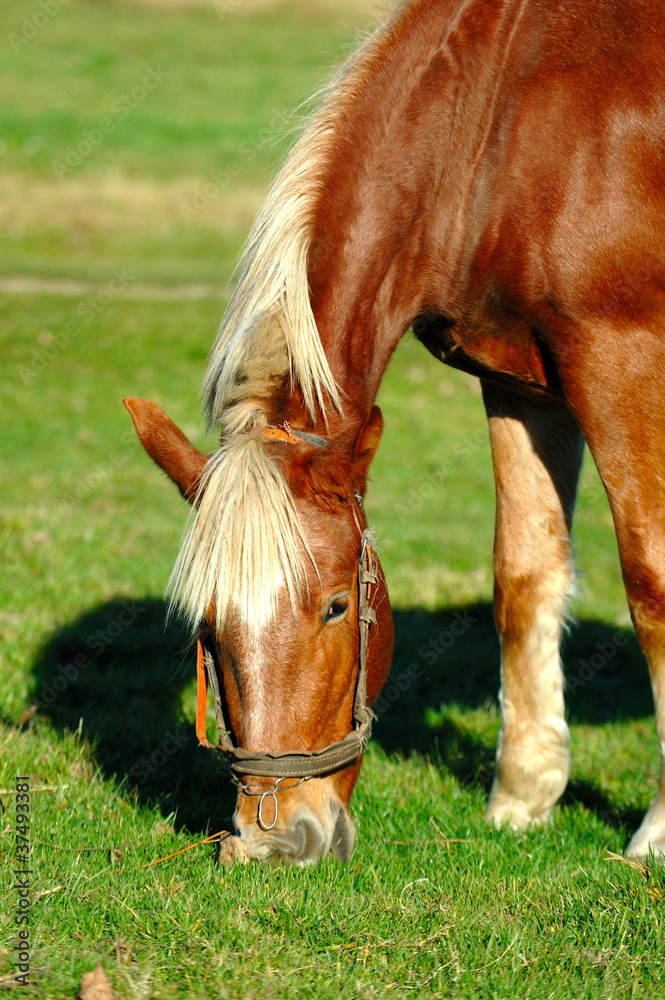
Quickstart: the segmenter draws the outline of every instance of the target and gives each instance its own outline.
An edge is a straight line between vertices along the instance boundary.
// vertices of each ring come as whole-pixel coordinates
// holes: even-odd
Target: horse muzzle
[[[248,859],[264,860],[271,858],[287,864],[313,864],[331,852],[339,861],[348,861],[352,853],[355,839],[355,830],[347,808],[332,791],[326,779],[312,778],[294,787],[279,787],[273,791],[266,785],[266,791],[248,794],[240,788],[234,821],[239,838],[238,846]]]

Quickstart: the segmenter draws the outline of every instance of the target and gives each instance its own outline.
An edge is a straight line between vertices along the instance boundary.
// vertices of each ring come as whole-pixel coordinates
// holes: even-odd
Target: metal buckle
[[[296,789],[305,781],[310,780],[310,776],[301,777],[297,780],[288,776],[279,777],[275,779],[271,788],[253,788],[248,784],[242,782],[230,771],[231,782],[247,795],[260,797],[257,814],[257,820],[260,827],[267,832],[274,828],[278,819],[278,807],[277,792]],[[269,825],[265,823],[262,810],[266,797],[272,797],[274,805],[274,815],[272,821]],[[296,780],[295,784],[283,789],[279,783],[286,780]]]

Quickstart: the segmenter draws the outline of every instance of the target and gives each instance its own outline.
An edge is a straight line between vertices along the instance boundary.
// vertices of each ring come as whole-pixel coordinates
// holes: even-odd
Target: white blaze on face
[[[246,612],[238,601],[243,631],[242,654],[242,661],[238,666],[242,679],[242,684],[245,695],[243,709],[244,716],[243,721],[246,738],[250,742],[253,737],[259,740],[269,727],[269,717],[273,708],[270,697],[268,670],[270,663],[270,655],[266,647],[272,632],[272,617],[270,608],[267,608],[263,620],[248,620]],[[277,568],[275,584],[275,604],[277,605],[285,592],[284,574]]]
[[[263,730],[265,723],[265,714],[267,709],[266,698],[265,659],[263,654],[260,631],[248,628],[244,648],[245,652],[244,661],[240,668],[242,672],[245,689],[250,697],[245,698],[244,712],[245,716],[244,723],[245,732],[250,739],[253,732],[259,733]]]

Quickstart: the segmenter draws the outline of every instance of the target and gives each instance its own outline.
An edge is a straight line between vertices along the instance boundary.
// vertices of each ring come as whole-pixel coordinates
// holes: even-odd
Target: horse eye
[[[342,617],[348,609],[349,603],[349,597],[343,596],[332,600],[323,618],[324,623],[336,620]]]

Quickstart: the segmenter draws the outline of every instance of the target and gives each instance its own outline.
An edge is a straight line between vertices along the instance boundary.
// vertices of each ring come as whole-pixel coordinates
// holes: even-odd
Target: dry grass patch
[[[214,195],[205,199],[205,207],[183,217],[183,206],[192,206],[197,193],[205,188],[206,178],[189,177],[166,183],[141,179],[86,177],[66,178],[60,181],[9,173],[2,176],[0,188],[0,231],[8,236],[20,237],[26,232],[49,228],[106,236],[117,232],[136,233],[137,229],[153,231],[154,235],[169,234],[175,225],[186,221],[190,225],[219,230],[220,238],[249,229],[264,193],[260,186],[235,183],[227,189],[218,188]]]
[[[153,9],[173,11],[200,10],[215,10],[223,16],[248,16],[254,13],[294,6],[292,0],[115,0],[116,3],[132,6],[139,6]],[[344,15],[355,14],[360,19],[374,18],[378,22],[384,18],[386,10],[393,6],[385,0],[308,0],[306,6],[310,11],[317,10],[327,13]]]
[[[445,565],[435,563],[424,568],[406,562],[392,570],[390,578],[390,595],[403,608],[423,608],[431,611],[448,604],[469,603],[488,599],[491,591],[491,579],[489,567],[483,566],[464,572],[457,571]]]

